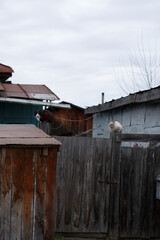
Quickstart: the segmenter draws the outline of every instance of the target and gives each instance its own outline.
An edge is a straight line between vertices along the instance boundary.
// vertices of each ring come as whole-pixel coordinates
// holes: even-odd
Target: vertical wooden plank
[[[76,152],[74,151],[73,171],[73,180],[74,184],[72,184],[73,188],[73,206],[72,210],[73,210],[72,218],[72,222],[73,222],[72,226],[75,231],[81,231],[82,229],[82,223],[81,225],[82,217],[82,210],[83,212],[82,205],[82,194],[83,182],[84,164],[83,160],[80,157],[80,153],[82,150],[82,146],[81,141],[78,140],[80,139],[76,139]]]
[[[120,219],[119,217],[120,225],[120,229],[119,227],[121,237],[125,237],[129,236],[128,227],[128,216],[130,216],[130,203],[131,205],[130,196],[132,191],[133,193],[133,188],[132,190],[130,183],[131,183],[131,179],[132,173],[131,175],[132,169],[132,167],[131,148],[125,148],[122,148],[121,155],[121,178],[120,193],[121,191],[120,200]]]
[[[36,149],[37,153],[37,157],[36,170],[35,172],[36,176],[36,188],[35,213],[35,240],[43,240],[44,238],[44,226],[45,218],[44,220],[45,212],[44,213],[45,208],[46,184],[46,167],[48,156],[43,154],[43,149],[39,148],[40,149]]]
[[[55,208],[56,190],[56,165],[57,149],[55,148],[49,148],[48,153],[47,170],[46,189],[46,196],[45,215],[45,225],[44,238],[45,240],[49,240],[54,239],[55,223]]]
[[[85,165],[84,174],[84,179],[83,190],[84,194],[83,205],[82,210],[83,208],[83,232],[87,231],[90,232],[92,228],[92,221],[94,221],[94,219],[92,218],[93,204],[94,189],[93,188],[93,156],[92,154],[94,145],[93,144],[93,139],[85,139],[87,140],[83,141],[83,150],[80,156],[84,158],[84,167]]]
[[[116,133],[114,132],[112,133],[111,134],[111,139],[112,143],[111,148],[111,165],[110,184],[110,204],[109,231],[110,238],[111,240],[115,240],[119,238],[119,207],[120,187],[120,170],[121,148],[121,144],[120,142],[116,142]]]
[[[95,210],[97,213],[98,219],[97,224],[97,228],[99,232],[103,233],[107,233],[108,231],[109,210],[109,193],[110,185],[108,182],[110,178],[110,141],[109,141],[105,139],[95,139],[94,148],[94,153],[93,151],[94,157],[94,161],[93,159],[94,167],[94,180],[93,178],[94,184],[94,204]]]
[[[72,209],[73,197],[72,193],[73,187],[72,181],[73,173],[73,169],[74,151],[74,147],[73,147],[75,143],[74,144],[73,138],[67,138],[67,155],[65,165],[66,169],[65,176],[65,181],[69,183],[68,184],[67,188],[64,189],[65,193],[65,216],[64,214],[65,228],[68,232],[69,231],[71,230],[72,214]]]
[[[23,226],[22,239],[25,240],[32,239],[33,219],[33,214],[32,216],[33,210],[33,202],[34,176],[34,148],[26,148],[24,154],[24,192],[23,211]]]
[[[64,227],[65,229],[64,223],[64,219],[65,193],[66,180],[65,176],[66,170],[65,172],[66,166],[65,168],[66,164],[67,151],[66,138],[64,137],[58,137],[59,140],[62,144],[59,151],[57,155],[57,160],[56,185],[56,224],[56,231],[59,232],[64,232]]]
[[[157,148],[156,147],[153,153],[153,172],[151,182],[152,180],[152,210],[151,227],[151,237],[154,238],[159,238],[160,236],[160,200],[158,199],[156,199],[156,179],[158,174],[159,176],[160,172],[160,147]]]
[[[13,149],[13,153],[12,157],[13,161],[13,178],[13,191],[12,198],[11,217],[11,239],[14,240],[20,240],[22,237],[22,232],[23,210],[23,202],[24,182],[24,160],[25,156],[24,152],[24,148],[11,148]]]
[[[10,148],[1,148],[0,151],[0,178],[1,186],[0,193],[1,197],[0,206],[0,225],[1,223],[0,232],[0,239],[6,240],[11,239],[11,228],[11,195],[12,175],[12,149]]]
[[[141,227],[141,215],[143,219],[142,211],[141,210],[143,209],[142,196],[143,187],[145,187],[145,183],[143,186],[143,180],[146,180],[144,172],[145,172],[146,166],[145,161],[146,163],[146,153],[145,149],[141,148],[122,148],[121,171],[121,183],[120,210],[120,237],[139,237],[139,238],[144,235],[143,234]]]
[[[144,149],[140,148],[132,148],[131,155],[131,159],[128,159],[128,161],[130,161],[130,186],[130,192],[129,196],[128,201],[130,201],[130,208],[128,212],[128,225],[127,227],[129,232],[129,236],[136,237],[140,237],[141,232],[140,227],[140,220],[141,212],[140,214],[141,208],[141,192],[142,188],[143,172],[143,158],[145,158],[145,154]]]
[[[143,162],[141,174],[142,176],[141,188],[140,197],[141,203],[139,211],[141,213],[137,217],[141,218],[140,219],[139,227],[140,226],[139,232],[139,236],[142,238],[149,239],[151,235],[151,221],[152,213],[151,215],[152,209],[152,201],[153,181],[153,175],[154,157],[153,159],[154,153],[154,151],[155,150],[147,148],[149,149],[142,149],[142,155],[140,159],[139,157],[140,162],[142,160]],[[138,181],[137,186],[139,182],[140,181]]]

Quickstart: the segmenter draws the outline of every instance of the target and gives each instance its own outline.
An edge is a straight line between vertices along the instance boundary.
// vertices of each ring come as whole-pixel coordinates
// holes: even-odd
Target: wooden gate
[[[160,147],[154,148],[120,148],[120,143],[124,141],[139,142],[160,141],[160,135],[136,134],[111,134],[112,144],[112,166],[116,165],[116,169],[112,167],[111,176],[115,179],[111,180],[117,183],[111,186],[110,208],[112,213],[110,216],[109,235],[110,239],[129,238],[142,238],[147,239],[160,237],[160,222],[159,218],[160,214],[160,200],[156,200],[156,179],[160,172]]]
[[[118,134],[112,134],[110,139],[100,139],[73,137],[57,137],[62,143],[57,162],[57,175],[56,232],[64,234],[92,234],[107,235],[111,240],[115,240],[121,238],[143,238],[147,239],[160,237],[160,223],[159,219],[160,213],[160,200],[156,200],[156,178],[160,171],[160,147],[154,148],[139,148],[121,147],[121,142],[126,141],[137,142],[160,141],[160,135]]]
[[[56,137],[61,141],[62,145],[57,160],[57,186],[56,205],[57,209],[56,224],[56,232],[65,233],[89,233],[100,234],[108,232],[109,198],[110,185],[105,183],[110,180],[110,152],[111,148],[109,139],[99,139],[74,137]]]

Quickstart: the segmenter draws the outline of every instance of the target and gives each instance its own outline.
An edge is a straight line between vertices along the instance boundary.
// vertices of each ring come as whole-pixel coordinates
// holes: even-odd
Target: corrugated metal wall
[[[26,124],[33,124],[37,126],[38,124],[38,123],[34,115],[35,110],[41,110],[42,108],[41,106],[27,105],[23,104],[9,103],[1,102],[0,105],[0,124],[11,124],[15,123]]]

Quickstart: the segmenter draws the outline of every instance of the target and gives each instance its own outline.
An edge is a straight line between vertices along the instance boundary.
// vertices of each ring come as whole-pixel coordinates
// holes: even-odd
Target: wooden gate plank
[[[160,147],[159,147],[155,149],[153,155],[154,161],[154,165],[152,179],[151,178],[152,184],[152,210],[151,227],[151,237],[155,238],[159,238],[160,236],[160,200],[156,199],[156,179],[158,174],[159,176],[160,172]]]
[[[114,132],[112,133],[111,134],[111,139],[112,143],[111,148],[111,165],[110,184],[110,205],[109,224],[109,235],[111,240],[117,240],[119,237],[119,208],[120,188],[120,169],[121,149],[121,144],[120,142],[116,142],[116,133]]]

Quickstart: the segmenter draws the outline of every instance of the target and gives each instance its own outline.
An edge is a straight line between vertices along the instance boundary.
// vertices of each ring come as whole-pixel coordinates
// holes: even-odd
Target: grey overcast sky
[[[134,51],[141,36],[145,42],[155,49],[159,42],[160,38],[160,0],[72,0],[1,0],[0,15],[0,62],[7,65],[11,66],[15,72],[12,78],[12,83],[37,84],[45,84],[54,92],[59,96],[62,101],[67,101],[83,107],[95,105],[101,103],[101,93],[105,92],[105,101],[107,101],[118,98],[124,95],[119,86],[115,77],[119,73],[120,63],[128,58],[128,53]],[[128,66],[126,61],[125,65],[126,70]]]

